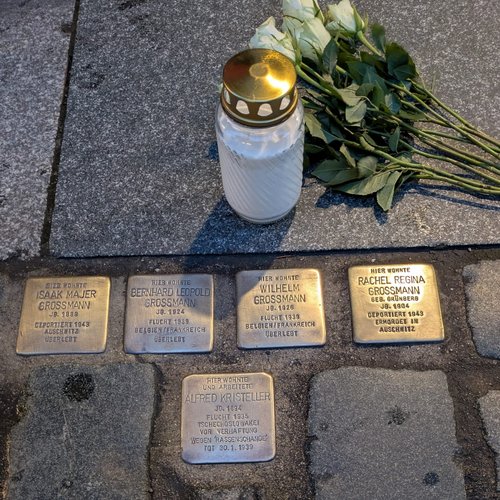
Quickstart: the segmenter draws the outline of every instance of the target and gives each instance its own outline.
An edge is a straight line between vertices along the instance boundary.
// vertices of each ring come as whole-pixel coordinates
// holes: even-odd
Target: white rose
[[[256,31],[249,43],[249,48],[263,48],[275,50],[281,53],[290,59],[291,59],[294,64],[296,59],[291,37],[287,34],[280,32],[276,27],[274,17],[270,17],[256,29]]]
[[[288,17],[295,19],[301,22],[317,17],[324,23],[324,17],[316,0],[283,0],[283,14],[285,18]]]
[[[318,64],[325,48],[332,38],[319,18],[314,18],[305,21],[301,26],[295,30],[294,38],[298,46],[303,57],[311,60]]]
[[[351,5],[349,0],[342,0],[336,5],[328,5],[328,18],[331,22],[327,23],[327,29],[332,32],[337,31],[343,31],[352,34],[354,34],[365,29],[365,24],[355,9]]]

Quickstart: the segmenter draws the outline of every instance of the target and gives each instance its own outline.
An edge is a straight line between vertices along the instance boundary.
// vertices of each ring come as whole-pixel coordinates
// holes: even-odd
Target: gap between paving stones
[[[31,371],[37,366],[56,366],[69,363],[96,365],[125,362],[154,364],[157,370],[156,407],[149,453],[151,485],[154,498],[176,497],[182,494],[197,498],[215,491],[250,488],[268,498],[311,498],[314,492],[307,469],[309,436],[306,425],[308,413],[308,387],[311,377],[323,371],[348,366],[424,371],[441,369],[446,375],[454,406],[457,440],[462,453],[456,458],[463,466],[468,498],[494,497],[496,489],[494,456],[486,441],[477,401],[490,390],[500,390],[500,370],[496,361],[480,357],[475,350],[465,313],[465,292],[462,277],[463,266],[485,260],[498,260],[500,249],[488,248],[479,250],[447,250],[422,253],[414,252],[347,253],[282,256],[269,255],[221,257],[147,258],[72,260],[41,259],[28,262],[9,261],[0,264],[0,275],[6,286],[0,297],[1,333],[7,344],[0,354],[2,387],[10,390],[3,402],[1,420],[2,458],[5,459],[5,443],[17,419],[15,406],[20,400],[22,389]],[[277,457],[270,463],[232,465],[194,466],[185,464],[180,457],[180,388],[183,377],[194,373],[250,371],[270,372],[275,378],[277,427]],[[348,266],[369,263],[406,263],[426,262],[435,265],[439,281],[446,336],[445,343],[430,345],[362,347],[352,344],[347,276]],[[123,353],[123,336],[126,276],[138,273],[149,273],[157,271],[166,274],[207,272],[215,274],[215,344],[213,353],[200,355],[133,356]],[[258,351],[241,351],[236,348],[235,291],[235,275],[238,270],[270,268],[312,267],[320,269],[323,279],[328,340],[325,348],[314,348]],[[112,286],[108,344],[106,352],[101,355],[75,356],[70,355],[21,357],[14,354],[25,277],[39,275],[79,275],[102,274],[112,276]]]
[[[55,201],[58,177],[62,143],[64,134],[64,128],[67,110],[67,104],[73,59],[73,55],[76,37],[80,4],[80,0],[75,0],[73,15],[70,29],[71,35],[69,44],[65,76],[59,115],[58,124],[52,163],[52,168],[47,189],[47,204],[42,228],[40,244],[40,255],[44,256],[49,254],[49,244],[52,222],[52,217],[55,205]]]

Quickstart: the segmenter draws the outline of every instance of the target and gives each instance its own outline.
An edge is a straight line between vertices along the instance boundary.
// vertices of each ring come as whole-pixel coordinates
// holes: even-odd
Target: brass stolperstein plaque
[[[16,351],[19,354],[64,354],[99,353],[105,350],[107,331],[110,285],[109,277],[93,276],[82,276],[80,277],[57,277],[29,278],[26,283]]]
[[[237,325],[238,347],[243,348],[269,348],[324,345],[326,341],[326,334],[320,275],[316,269],[285,269],[283,270],[260,270],[239,272],[236,277],[238,302],[237,313]]]
[[[125,351],[133,354],[153,353],[210,352],[213,347],[213,276],[206,274],[180,274],[176,275],[149,275],[133,276],[128,279],[125,333]]]
[[[181,428],[182,458],[190,464],[252,462],[269,461],[275,457],[275,432],[274,391],[272,377],[265,373],[233,373],[231,374],[215,374],[193,375],[186,377],[182,384],[182,405]]]
[[[360,343],[392,343],[440,341],[445,338],[435,271],[431,265],[423,264],[404,264],[398,265],[383,265],[358,266],[349,268],[349,278],[354,336],[354,341]]]

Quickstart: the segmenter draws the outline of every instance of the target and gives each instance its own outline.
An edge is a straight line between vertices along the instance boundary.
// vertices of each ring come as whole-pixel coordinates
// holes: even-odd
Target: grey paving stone
[[[419,372],[351,367],[321,373],[312,379],[310,394],[309,435],[313,437],[310,452],[310,470],[314,483],[317,498],[367,499],[454,498],[465,498],[463,475],[453,459],[456,448],[453,406],[447,387],[446,376],[440,371]]]
[[[499,202],[472,197],[450,190],[410,187],[388,216],[375,209],[372,202],[328,194],[320,186],[307,179],[297,210],[286,219],[270,227],[253,226],[236,218],[224,200],[215,146],[214,115],[222,65],[229,56],[245,47],[256,26],[280,10],[280,0],[207,1],[187,4],[181,0],[159,1],[82,0],[51,242],[52,253],[62,256],[231,253],[356,248],[435,246],[463,244],[499,243]],[[500,32],[490,20],[496,18],[496,5],[488,0],[471,3],[466,0],[440,2],[409,0],[404,9],[390,0],[360,2],[360,8],[390,26],[389,35],[405,44],[422,66],[428,81],[439,72],[439,96],[461,109],[465,115],[493,133],[499,132],[500,92],[495,47],[500,47]]]
[[[25,415],[12,432],[10,447],[10,466],[8,498],[13,500],[69,498],[74,499],[88,498],[125,499],[149,498],[148,466],[147,462],[149,438],[154,407],[154,397],[155,385],[153,368],[149,365],[116,364],[100,367],[67,365],[56,367],[36,369],[32,374],[29,387],[29,397],[24,409]]]
[[[497,491],[500,491],[500,417],[500,391],[489,391],[487,395],[479,399],[481,414],[483,422],[486,428],[487,438],[490,447],[494,450],[496,463]]]
[[[39,0],[27,1],[3,0],[0,4],[0,210],[0,260],[14,255],[27,257],[39,254],[40,241],[46,206],[47,187],[50,177],[67,59],[74,0]]]
[[[474,343],[478,352],[484,356],[496,358],[500,358],[500,297],[496,291],[500,289],[500,261],[484,261],[476,265],[465,266],[463,273],[467,300],[467,312],[468,320],[472,330]]]

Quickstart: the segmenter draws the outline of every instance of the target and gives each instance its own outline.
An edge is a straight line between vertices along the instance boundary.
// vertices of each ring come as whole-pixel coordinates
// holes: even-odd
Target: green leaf
[[[348,69],[350,75],[353,79],[355,81],[359,84],[365,83],[365,78],[368,73],[373,73],[375,69],[371,66],[362,62],[356,60],[354,61],[350,61],[347,63]]]
[[[414,65],[413,67],[408,64],[406,65],[401,65],[392,69],[391,74],[400,81],[408,80],[415,77],[416,75]]]
[[[302,102],[303,102],[304,109],[310,109],[314,111],[318,111],[322,109],[324,109],[320,105],[306,98],[303,98]]]
[[[372,194],[383,188],[386,184],[391,172],[381,172],[353,182],[349,182],[343,185],[336,187],[336,190],[350,194],[364,196]]]
[[[390,136],[388,140],[389,147],[391,151],[396,152],[397,152],[400,136],[400,128],[398,125],[395,130]]]
[[[322,152],[324,149],[324,147],[315,144],[309,143],[305,143],[304,147],[304,151],[307,153],[312,154],[316,154]]]
[[[307,170],[310,166],[310,161],[309,156],[305,153],[304,152],[303,159],[303,170]]]
[[[410,181],[416,174],[416,172],[407,172],[402,175],[399,182],[399,186],[401,186],[405,183]]]
[[[322,60],[324,69],[326,73],[331,74],[335,69],[337,62],[339,48],[336,41],[333,37],[328,43],[325,48],[323,52]]]
[[[397,158],[401,160],[406,162],[410,162],[413,161],[413,152],[411,151],[405,151],[397,155]]]
[[[385,98],[386,92],[385,94],[384,88],[377,84],[376,84],[374,88],[372,97],[371,98],[371,102],[378,108],[385,106]]]
[[[337,159],[341,158],[341,155],[339,154],[339,150],[337,146],[333,147],[329,145],[324,146],[326,150],[325,154],[331,155],[329,157],[333,159]]]
[[[377,147],[378,147],[378,145],[374,139],[366,132],[365,131],[362,135],[362,136],[366,141],[366,142],[372,146]]]
[[[410,112],[403,110],[398,111],[398,116],[409,121],[416,122],[427,118],[424,112],[416,113],[418,112]]]
[[[356,92],[357,97],[358,96],[362,96],[366,97],[367,96],[372,92],[375,87],[375,83],[363,83],[358,89]]]
[[[323,94],[317,92],[311,89],[307,89],[308,94],[312,97],[317,101],[322,103],[326,105],[330,105],[332,103],[331,102],[328,97],[327,97]]]
[[[379,24],[373,24],[371,27],[371,34],[376,48],[378,48],[381,52],[385,52],[385,46],[386,42],[385,35],[385,30],[383,26]]]
[[[357,164],[357,167],[359,171],[360,177],[367,177],[375,173],[378,163],[377,157],[373,156],[365,156],[359,160]]]
[[[331,121],[330,117],[326,109],[321,112],[315,114],[316,117],[320,123],[323,129],[324,130],[329,132],[335,138],[336,138],[334,134],[330,131],[331,125]]]
[[[350,106],[354,106],[360,102],[364,97],[357,95],[358,85],[352,84],[348,87],[343,89],[337,89],[338,94],[344,103]]]
[[[363,119],[365,115],[367,110],[367,106],[365,101],[360,101],[359,103],[353,106],[348,106],[345,111],[346,119],[347,123],[359,123]]]
[[[389,92],[389,93],[385,95],[384,102],[386,107],[391,113],[396,114],[400,111],[401,107],[401,103],[397,95],[392,92]]]
[[[341,40],[339,40],[339,44],[340,52],[339,50],[337,65],[338,65],[344,68],[348,63],[357,61],[357,56],[352,53],[353,50],[349,44],[345,43]]]
[[[346,160],[348,165],[353,168],[357,167],[356,166],[356,162],[349,150],[344,143],[342,145],[339,150]]]
[[[326,186],[331,187],[341,185],[354,180],[358,178],[358,173],[357,169],[352,169],[339,171],[334,173],[330,179],[326,184]]]
[[[336,160],[326,160],[322,162],[312,171],[312,175],[313,175],[322,181],[326,183],[330,182],[340,171],[355,171],[355,169],[351,169],[345,162],[343,159]]]
[[[327,144],[331,143],[335,138],[334,136],[324,129],[319,121],[313,114],[309,113],[305,113],[304,118],[305,123],[307,128],[309,132],[312,136],[320,139]]]
[[[386,46],[386,57],[389,74],[400,81],[408,80],[417,76],[416,68],[414,62],[404,48],[393,42]]]
[[[385,84],[385,80],[377,73],[376,67],[372,64],[367,64],[363,62],[354,61],[348,63],[349,72],[352,77],[357,83],[361,85],[364,83],[372,83],[377,85],[381,87],[386,94],[387,88]]]
[[[374,68],[376,64],[381,61],[380,57],[371,53],[362,51],[360,54],[361,61]]]
[[[344,139],[344,136],[338,127],[337,127],[332,124],[331,126],[330,124],[330,131],[331,133],[334,137],[339,139],[342,140]]]
[[[376,197],[377,204],[381,207],[383,211],[388,211],[391,207],[396,188],[396,185],[402,174],[402,171],[395,171],[391,172],[384,187],[377,192]]]
[[[338,171],[343,170],[349,169],[349,167],[343,159],[335,159],[333,160],[325,160],[320,163],[315,169],[312,173],[315,176],[324,181],[328,181],[330,177],[333,173]]]
[[[385,83],[385,81],[382,77],[378,75],[375,68],[367,65],[363,65],[364,70],[363,71],[362,82],[357,92],[358,96],[362,92],[366,92],[371,87],[371,97],[370,99],[373,104],[379,108],[385,105],[385,96],[389,91]],[[350,64],[348,69],[357,71],[359,70],[354,63],[351,68]]]

